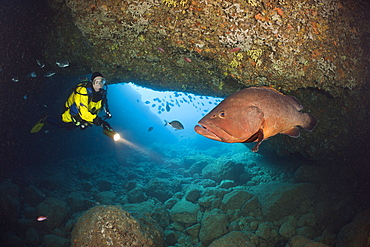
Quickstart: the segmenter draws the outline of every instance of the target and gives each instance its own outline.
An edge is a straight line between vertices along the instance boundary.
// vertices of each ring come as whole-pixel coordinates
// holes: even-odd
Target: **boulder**
[[[189,171],[188,169],[189,174],[193,175],[197,173],[197,174],[201,174],[202,173],[202,169],[206,166],[207,166],[208,162],[206,161],[199,161],[195,163],[190,166]]]
[[[250,213],[258,209],[260,206],[258,202],[258,200],[256,196],[254,196],[246,202],[244,204],[241,208],[239,212],[239,216],[243,216],[246,217],[250,215]]]
[[[369,243],[370,237],[370,209],[362,212],[355,216],[351,223],[344,226],[340,231],[337,236],[337,242],[335,247],[352,247],[365,246],[369,246],[370,242]]]
[[[112,184],[109,180],[105,179],[101,179],[96,182],[97,188],[100,191],[110,191],[112,188]]]
[[[35,206],[44,200],[46,197],[44,193],[34,186],[29,186],[24,189],[24,195],[23,195],[25,202],[32,206]]]
[[[267,184],[261,184],[257,186],[251,187],[251,192],[257,196],[258,200],[261,205],[262,213],[266,221],[275,221],[293,213],[297,211],[301,203],[306,200],[313,200],[318,190],[317,186],[312,184],[306,183],[295,184],[291,183],[271,183]]]
[[[209,246],[210,247],[256,247],[255,243],[248,241],[251,237],[254,234],[250,233],[246,233],[237,231],[233,231],[216,240],[212,242]]]
[[[193,224],[197,222],[197,216],[200,209],[199,205],[185,200],[180,200],[182,201],[177,202],[172,208],[170,212],[172,220],[179,223]]]
[[[143,188],[141,187],[137,187],[131,190],[127,193],[127,199],[129,203],[139,203],[144,202],[147,198],[146,194],[145,193]]]
[[[199,222],[198,224],[195,224],[185,229],[186,233],[192,237],[194,239],[196,239],[197,238],[199,234],[201,224],[200,226]]]
[[[185,194],[185,198],[186,200],[191,202],[196,203],[200,196],[202,191],[202,186],[192,185],[186,190]]]
[[[279,234],[284,237],[287,238],[289,238],[293,236],[296,232],[295,225],[292,224],[292,222],[288,221],[284,223],[280,226],[279,230]]]
[[[178,236],[176,232],[171,230],[165,230],[164,232],[165,238],[165,242],[167,246],[172,246],[176,244],[178,240]]]
[[[30,247],[38,247],[41,242],[41,240],[38,231],[34,228],[29,228],[26,230],[26,234],[25,243]]]
[[[316,242],[312,240],[306,238],[302,236],[295,236],[291,238],[286,245],[286,247],[329,247],[329,246],[319,242]],[[357,247],[359,247],[358,245]]]
[[[171,198],[169,199],[168,200],[164,202],[165,207],[169,209],[170,209],[179,201],[181,200],[177,198]]]
[[[59,227],[67,218],[71,211],[68,205],[65,201],[56,198],[50,197],[48,197],[36,207],[38,215],[43,216],[47,216],[49,220],[42,222],[44,226],[48,227],[49,229],[53,229]]]
[[[219,186],[219,188],[228,189],[234,187],[235,187],[235,185],[234,181],[230,180],[222,180]]]
[[[122,206],[123,209],[133,213],[138,212],[138,213],[147,214],[158,223],[163,227],[168,226],[168,225],[170,221],[170,217],[169,210],[165,208],[165,206],[161,203],[155,203],[154,200],[149,200],[141,203],[137,203],[129,204],[127,203]]]
[[[16,223],[19,217],[20,210],[19,193],[19,189],[17,185],[9,181],[6,181],[0,185],[0,215],[2,224],[0,224],[0,230],[5,231],[11,230],[15,230],[17,227]]]
[[[2,232],[2,234],[0,234],[1,246],[8,247],[26,247],[25,243],[23,242],[21,238],[17,236],[14,232]]]
[[[146,195],[149,196],[154,197],[161,201],[162,202],[164,202],[169,199],[173,195],[177,188],[177,186],[173,184],[170,180],[162,178],[154,178],[149,181],[149,182],[146,188]]]
[[[270,231],[271,233],[270,224],[267,222],[261,222],[260,224],[259,222],[257,229],[255,233],[255,235],[263,239],[267,239],[270,238]]]
[[[94,201],[88,199],[84,197],[83,193],[79,192],[75,191],[77,192],[72,192],[68,195],[67,200],[68,204],[70,207],[73,213],[77,212],[81,212],[87,210],[95,205]]]
[[[241,208],[246,202],[247,201],[253,197],[253,194],[250,193],[246,191],[240,190],[236,190],[224,195],[224,196],[221,202],[221,208],[225,213],[229,210],[232,210],[241,209]]]
[[[198,204],[201,206],[205,208],[206,208],[210,207],[212,203],[216,198],[216,196],[215,195],[211,195],[209,196],[204,196],[200,198],[199,197]]]
[[[164,236],[161,228],[150,216],[140,216],[138,215],[134,217],[128,212],[117,206],[109,206],[101,205],[90,209],[79,218],[72,232],[71,241],[79,246],[100,246],[104,245],[119,246],[131,246],[154,247],[162,247],[164,244]]]
[[[241,163],[237,163],[231,160],[227,161],[222,160],[214,164],[210,164],[205,167],[202,171],[202,177],[208,179],[212,179],[218,183],[219,183],[223,180],[232,180],[237,184],[238,184],[241,174],[245,173],[244,169],[244,165]]]
[[[223,211],[219,209],[214,209],[212,210],[204,213],[204,215],[201,221],[201,226],[199,234],[199,238],[202,243],[206,245],[209,245],[213,241],[218,238],[224,235],[228,232],[227,227],[229,223],[230,223],[227,215],[223,213]]]
[[[54,235],[44,235],[43,242],[45,247],[68,247],[71,245],[70,240],[65,238]]]
[[[95,196],[95,198],[99,203],[108,205],[113,204],[115,199],[116,199],[116,194],[114,192],[110,191],[106,191],[98,193]]]
[[[325,182],[327,182],[328,173],[328,169],[324,167],[315,166],[307,165],[302,165],[302,166],[298,168],[295,172],[294,177],[293,177],[295,182],[300,183],[312,183],[317,184]]]

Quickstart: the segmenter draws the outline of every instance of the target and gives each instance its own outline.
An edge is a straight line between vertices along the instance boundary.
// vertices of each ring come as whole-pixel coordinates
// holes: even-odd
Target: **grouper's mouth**
[[[223,138],[220,137],[220,134],[225,134],[223,130],[222,130],[216,126],[214,126],[198,123],[200,125],[196,125],[194,128],[194,129],[197,133],[206,137],[214,140],[223,142],[224,141]],[[220,132],[222,133],[219,133]]]

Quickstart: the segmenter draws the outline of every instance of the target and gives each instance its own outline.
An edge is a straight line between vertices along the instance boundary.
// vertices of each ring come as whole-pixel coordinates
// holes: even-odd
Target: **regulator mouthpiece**
[[[113,130],[111,129],[105,128],[103,131],[104,134],[109,137],[115,141],[117,141],[121,139],[120,134],[119,134]]]

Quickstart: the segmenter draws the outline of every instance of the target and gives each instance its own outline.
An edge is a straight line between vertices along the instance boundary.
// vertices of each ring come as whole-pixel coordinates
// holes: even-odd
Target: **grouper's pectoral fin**
[[[256,145],[252,148],[252,152],[257,152],[261,143],[264,139],[264,134],[262,129],[259,129],[257,133],[257,141]]]
[[[264,139],[264,134],[262,129],[260,129],[248,139],[244,142],[247,143],[253,142],[257,141],[257,144],[252,148],[252,152],[257,152],[259,147],[259,146]]]

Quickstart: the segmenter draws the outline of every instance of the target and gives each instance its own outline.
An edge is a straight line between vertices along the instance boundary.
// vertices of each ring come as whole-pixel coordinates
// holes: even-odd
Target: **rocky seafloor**
[[[216,247],[235,246],[368,246],[369,234],[366,230],[370,217],[366,189],[349,179],[350,171],[338,166],[317,166],[307,161],[296,159],[269,158],[246,151],[246,147],[239,145],[214,147],[201,151],[181,145],[165,146],[159,144],[151,146],[159,155],[155,161],[142,153],[134,151],[68,159],[52,163],[25,167],[2,179],[0,184],[2,233],[0,246],[37,246],[41,247],[70,246],[208,246]],[[38,216],[46,216],[47,220],[37,221]]]

